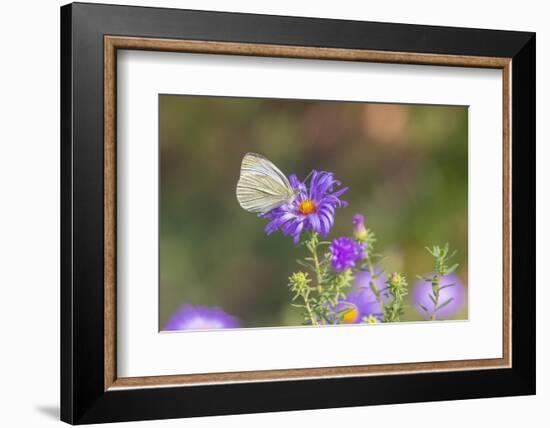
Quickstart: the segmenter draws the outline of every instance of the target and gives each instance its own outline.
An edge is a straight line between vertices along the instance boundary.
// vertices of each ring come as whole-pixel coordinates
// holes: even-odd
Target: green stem
[[[434,307],[430,317],[431,322],[436,320],[436,316],[437,308],[439,300],[439,290],[438,292],[439,284],[439,280],[437,280],[437,288],[435,287],[433,287],[433,282],[432,284],[432,288],[438,291],[433,291],[434,297]],[[437,277],[436,277],[431,281],[435,281]]]
[[[314,287],[317,291],[320,296],[323,291],[322,284],[323,276],[321,271],[321,267],[318,256],[317,252],[318,240],[318,236],[316,232],[312,232],[309,247],[313,260],[316,277],[316,287]],[[306,307],[310,315],[313,325],[320,325],[316,318],[312,314],[312,312],[309,306],[309,302],[306,302]]]
[[[368,267],[371,280],[369,284],[371,289],[375,295],[376,298],[378,302],[383,314],[384,303],[380,291],[375,282],[377,280],[378,276],[375,274],[373,265],[371,259],[369,251],[366,256],[367,264]]]
[[[311,248],[311,252],[313,257],[315,269],[317,280],[317,286],[319,290],[321,290],[322,276],[319,259],[317,253],[317,244],[318,242],[317,235],[314,231],[310,242],[312,243]]]
[[[431,321],[435,321],[436,319],[436,315],[439,298],[439,292],[435,297],[435,299],[434,308],[431,314],[430,319]]]
[[[310,291],[308,290],[307,292],[303,297],[306,309],[308,313],[308,315],[312,323],[312,325],[318,325],[318,323],[316,319],[309,303],[309,295]]]

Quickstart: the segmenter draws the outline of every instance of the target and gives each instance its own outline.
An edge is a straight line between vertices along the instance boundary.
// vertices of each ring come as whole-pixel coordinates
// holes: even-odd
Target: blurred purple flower
[[[286,236],[292,236],[295,244],[299,243],[301,231],[310,231],[319,233],[323,236],[327,235],[334,223],[335,208],[348,205],[339,198],[348,188],[344,188],[334,191],[334,187],[342,185],[339,181],[335,179],[332,173],[313,170],[308,190],[305,182],[300,182],[296,175],[289,176],[290,185],[299,192],[290,203],[281,206],[270,211],[263,216],[271,221],[265,226],[265,231],[268,235],[278,230]]]
[[[237,318],[226,313],[221,308],[215,307],[194,306],[186,304],[179,307],[172,315],[165,325],[163,330],[169,331],[174,330],[207,330],[216,329],[239,328],[240,324]]]
[[[329,248],[331,255],[331,262],[333,269],[337,272],[341,272],[349,268],[355,267],[356,263],[366,257],[366,244],[357,243],[354,239],[347,237],[341,237],[333,240]]]
[[[452,301],[436,311],[436,319],[447,319],[451,318],[457,314],[463,309],[466,299],[466,291],[464,286],[456,274],[450,274],[441,277],[440,287],[444,287],[440,291],[438,305],[445,303],[448,299],[452,298]],[[420,280],[415,283],[412,292],[411,297],[415,307],[419,313],[428,319],[434,308],[434,304],[430,297],[432,294],[432,287],[430,282]],[[428,309],[429,315],[422,309],[421,305]],[[430,278],[434,273],[424,276]]]
[[[361,323],[365,317],[372,315],[376,317],[379,321],[383,321],[383,309],[378,301],[374,292],[371,287],[371,274],[367,271],[360,271],[356,276],[350,292],[347,294],[346,299],[341,300],[336,307],[337,312],[343,311],[343,322],[349,324],[354,324]],[[382,274],[373,282],[380,292],[386,287],[385,283],[386,275]],[[381,298],[383,302],[387,302],[383,292]]]

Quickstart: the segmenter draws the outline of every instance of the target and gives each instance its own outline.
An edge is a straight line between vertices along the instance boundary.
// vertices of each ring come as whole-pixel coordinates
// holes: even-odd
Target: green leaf
[[[296,262],[299,265],[306,268],[307,269],[312,269],[312,266],[309,264],[301,260],[297,259]]]
[[[458,262],[457,264],[455,264],[446,270],[446,274],[449,274],[454,272],[459,266]]]
[[[452,297],[448,299],[436,308],[436,312],[437,311],[448,305],[448,304],[452,302],[453,298]]]
[[[291,303],[290,305],[297,308],[305,308],[305,305],[297,304],[295,304]]]
[[[438,291],[440,291],[446,288],[451,287],[455,285],[457,285],[453,283],[451,284],[447,284],[438,288]]]

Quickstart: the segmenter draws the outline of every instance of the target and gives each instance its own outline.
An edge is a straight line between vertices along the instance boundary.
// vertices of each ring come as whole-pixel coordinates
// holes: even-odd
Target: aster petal
[[[289,181],[289,182],[294,189],[299,189],[301,184],[301,183],[295,174],[292,174],[288,177]]]
[[[310,225],[312,231],[316,232],[320,232],[321,228],[320,221],[318,214],[312,214],[308,216],[308,218]]]
[[[296,218],[296,215],[290,212],[289,212],[280,216],[278,220],[279,227],[281,227],[286,224],[292,220]]]
[[[295,218],[294,217],[293,221],[289,221],[282,225],[281,230],[282,231],[284,235],[292,235],[297,226],[302,220]]]
[[[315,196],[316,192],[316,188],[317,178],[319,173],[315,170],[313,170],[311,174],[310,184],[309,197],[311,199],[316,200]]]
[[[318,180],[316,186],[316,192],[321,195],[326,193],[330,191],[333,184],[334,184],[334,180],[333,179],[332,174],[326,173],[322,173],[322,174]]]
[[[303,222],[299,222],[301,223],[298,223],[295,230],[293,234],[294,238],[294,244],[296,245],[299,243],[300,237],[303,227]]]
[[[334,216],[332,215],[328,216],[326,216],[329,222],[331,227],[335,226],[334,225]]]
[[[330,228],[330,222],[325,215],[319,215],[319,218],[321,226],[321,232],[323,237],[326,237]]]
[[[265,232],[268,236],[279,229],[278,224],[278,220],[276,219],[265,225],[264,229]]]
[[[323,204],[322,204],[318,211],[320,213],[331,215],[333,216],[335,212],[335,208],[334,205],[333,205],[325,203]]]
[[[337,197],[338,197],[344,193],[348,190],[349,190],[349,187],[344,187],[333,193],[332,192],[332,196]]]
[[[301,192],[294,198],[294,204],[296,211],[300,205],[298,204],[304,200],[308,199],[307,193]]]

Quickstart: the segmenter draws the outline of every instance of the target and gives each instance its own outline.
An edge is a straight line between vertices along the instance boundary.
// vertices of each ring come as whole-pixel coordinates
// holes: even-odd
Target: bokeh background
[[[337,210],[336,221],[329,238],[351,234],[351,218],[354,213],[364,214],[367,226],[377,234],[377,251],[386,254],[380,266],[389,271],[404,271],[412,286],[416,276],[433,271],[433,260],[424,247],[429,245],[449,243],[458,253],[455,259],[460,265],[458,276],[467,287],[468,116],[466,107],[387,104],[169,95],[160,95],[159,99],[160,143],[160,329],[174,310],[183,304],[216,306],[239,318],[244,327],[290,326],[301,325],[300,310],[291,307],[287,279],[298,268],[295,259],[303,256],[304,248],[295,248],[291,238],[276,233],[268,237],[262,232],[266,221],[241,209],[234,194],[243,155],[250,151],[263,154],[288,175],[295,172],[301,180],[313,169],[330,171],[350,189],[342,198],[349,202],[348,207]],[[423,320],[409,301],[404,320]],[[456,319],[467,319],[467,305]]]

